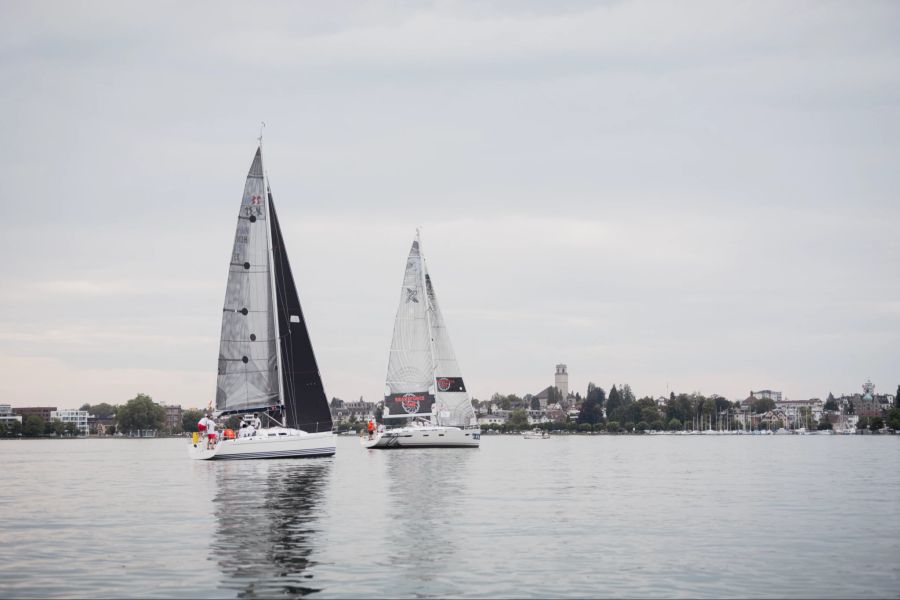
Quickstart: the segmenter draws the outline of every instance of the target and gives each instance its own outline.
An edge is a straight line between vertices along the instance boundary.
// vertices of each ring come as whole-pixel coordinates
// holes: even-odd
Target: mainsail
[[[418,239],[413,242],[407,261],[394,328],[387,371],[384,403],[386,417],[430,416],[434,398],[434,368],[423,276],[424,272]]]
[[[241,206],[227,285],[220,346],[216,406],[219,413],[237,413],[281,407],[285,426],[306,431],[330,431],[332,427],[330,412],[300,303],[271,193],[266,187],[260,149],[258,149],[249,173]]]
[[[216,407],[218,411],[235,411],[266,408],[279,403],[279,386],[277,370],[276,335],[273,312],[268,233],[261,152],[258,148],[247,177],[240,209],[228,275],[222,322],[218,368]]]

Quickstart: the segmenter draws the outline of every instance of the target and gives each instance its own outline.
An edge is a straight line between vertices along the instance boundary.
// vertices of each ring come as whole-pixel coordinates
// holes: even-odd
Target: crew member
[[[216,433],[216,425],[215,421],[211,417],[211,415],[207,415],[206,420],[207,445],[207,449],[211,449],[215,447],[217,434]]]
[[[254,413],[253,418],[250,423],[254,430],[259,430],[262,426],[261,420],[259,419],[258,414],[259,413]]]
[[[375,428],[375,423],[374,419],[369,419],[368,423],[367,424],[368,435],[369,439],[372,439],[373,437],[374,432]]]

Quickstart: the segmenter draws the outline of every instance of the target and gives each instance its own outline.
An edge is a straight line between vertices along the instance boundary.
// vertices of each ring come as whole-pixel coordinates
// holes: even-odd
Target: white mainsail
[[[279,379],[277,367],[277,344],[273,300],[266,199],[261,151],[257,150],[246,181],[240,209],[228,275],[222,323],[218,368],[216,407],[219,412],[267,407],[279,403]]]
[[[465,388],[461,371],[456,358],[436,295],[426,264],[425,269],[425,278],[434,357],[434,373],[436,388],[436,399],[434,407],[435,420],[439,425],[468,426],[477,424],[477,418],[468,393]]]
[[[407,261],[394,328],[386,378],[385,403],[388,415],[403,416],[430,414],[434,396],[433,362],[423,274],[423,268],[418,239],[412,245]]]

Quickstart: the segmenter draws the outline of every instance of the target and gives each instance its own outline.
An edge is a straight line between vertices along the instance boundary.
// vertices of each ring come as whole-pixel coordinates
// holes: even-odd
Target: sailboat
[[[271,191],[263,167],[261,140],[248,174],[240,207],[228,274],[223,312],[219,354],[215,417],[219,419],[233,415],[261,415],[262,426],[251,435],[223,438],[210,448],[204,440],[194,439],[188,447],[190,457],[199,460],[330,456],[335,453],[335,438],[332,432],[332,419],[290,266]]]
[[[384,425],[361,439],[365,448],[479,447],[481,433],[476,416],[448,335],[446,326],[422,251],[418,230],[408,256],[394,327],[387,372],[383,410]]]

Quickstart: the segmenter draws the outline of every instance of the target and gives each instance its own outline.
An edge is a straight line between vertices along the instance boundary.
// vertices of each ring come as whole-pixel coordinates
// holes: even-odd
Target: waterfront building
[[[478,423],[480,426],[491,425],[501,425],[505,423],[508,419],[508,411],[501,411],[500,412],[505,414],[499,414],[493,413],[486,415],[484,415],[478,418]]]
[[[786,399],[776,402],[776,409],[781,410],[787,417],[792,427],[798,428],[807,426],[807,420],[803,417],[808,413],[811,420],[818,420],[821,416],[824,409],[824,403],[821,399],[815,398],[804,400],[792,400]]]
[[[15,422],[21,424],[23,419],[21,415],[14,414],[10,405],[6,404],[0,404],[0,424],[9,427],[10,423]]]
[[[345,423],[355,417],[358,420],[364,420],[375,414],[375,404],[364,400],[361,396],[358,402],[345,401],[339,398],[333,398],[330,404],[330,409],[333,421],[341,423]]]
[[[180,433],[183,428],[183,423],[182,419],[183,411],[181,405],[162,405],[166,412],[164,428],[165,429],[172,433]]]
[[[14,414],[22,416],[23,420],[27,419],[27,417],[33,414],[41,417],[45,422],[49,422],[51,419],[51,413],[57,410],[57,407],[53,406],[38,406],[36,407],[17,407],[12,409]]]
[[[76,410],[53,410],[50,415],[50,420],[57,420],[66,423],[74,423],[79,432],[79,435],[89,436],[88,411]]]
[[[875,394],[875,385],[869,380],[867,380],[862,386],[863,393],[845,394],[835,399],[841,408],[841,412],[847,414],[854,414],[860,417],[882,417],[893,406],[894,400],[894,396],[890,394]]]
[[[750,397],[754,399],[771,399],[777,403],[782,401],[783,396],[781,391],[776,391],[765,389],[766,390],[754,391],[750,391]]]
[[[537,394],[532,396],[532,398],[537,398],[539,402],[541,409],[546,409],[548,406],[548,404],[558,401],[558,398],[554,398],[555,395],[553,386],[549,386],[542,390]]]

